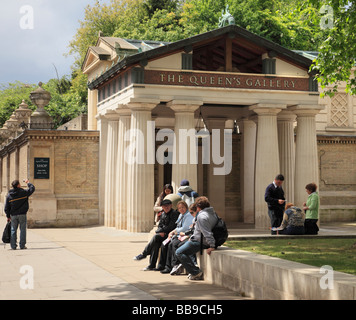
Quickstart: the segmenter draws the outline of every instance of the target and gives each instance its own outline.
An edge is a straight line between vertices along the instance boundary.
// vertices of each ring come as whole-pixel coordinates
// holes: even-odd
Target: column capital
[[[283,110],[278,114],[277,119],[277,121],[280,122],[294,122],[296,119],[296,115],[292,112],[287,110]]]
[[[249,110],[253,111],[259,115],[274,115],[278,114],[281,110],[286,108],[288,106],[285,104],[274,104],[260,103],[258,104],[257,104],[249,106]]]
[[[174,112],[193,112],[198,109],[202,104],[203,106],[203,101],[191,100],[172,100],[167,103],[167,107],[171,108]]]
[[[130,101],[126,104],[127,108],[128,108],[133,111],[152,111],[160,102],[161,101],[157,99],[145,98],[130,98]]]
[[[295,105],[287,108],[294,113],[298,116],[314,116],[326,107],[323,105],[305,105],[301,104],[299,105]]]
[[[114,111],[116,110],[109,109],[108,111],[107,109],[104,115],[107,120],[112,121],[118,121],[119,119],[119,115]]]
[[[127,116],[131,116],[131,109],[128,108],[127,105],[121,104],[117,106],[119,107],[115,109],[115,111],[120,117]]]

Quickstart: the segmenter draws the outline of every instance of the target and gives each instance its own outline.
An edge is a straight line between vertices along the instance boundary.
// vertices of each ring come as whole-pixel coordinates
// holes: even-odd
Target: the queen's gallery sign
[[[230,88],[253,89],[276,90],[303,91],[309,91],[309,77],[290,77],[269,75],[241,74],[220,73],[188,72],[159,71],[153,70],[145,70],[144,81],[145,84],[175,85],[180,86],[207,87]]]

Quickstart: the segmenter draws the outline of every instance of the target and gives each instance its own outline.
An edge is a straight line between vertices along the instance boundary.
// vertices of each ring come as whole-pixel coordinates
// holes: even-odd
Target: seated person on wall
[[[164,269],[156,268],[156,265],[159,253],[159,250],[163,241],[167,238],[169,233],[176,227],[176,223],[179,213],[172,209],[172,203],[169,199],[164,199],[161,203],[163,210],[158,226],[156,233],[151,240],[144,249],[142,253],[133,258],[136,260],[141,260],[147,257],[147,255],[150,255],[150,263],[144,270],[146,271],[151,270],[155,270],[155,271]]]
[[[194,232],[190,239],[183,245],[177,249],[176,253],[177,257],[189,274],[188,279],[193,280],[203,280],[203,272],[195,263],[193,256],[195,254],[201,250],[201,246],[206,249],[209,256],[214,249],[215,251],[215,241],[212,230],[216,224],[218,220],[217,214],[215,212],[213,207],[211,207],[208,198],[204,197],[198,197],[195,203],[197,207],[197,214]]]
[[[317,185],[314,183],[310,183],[306,185],[306,191],[308,195],[307,203],[303,203],[303,209],[306,210],[305,229],[305,234],[314,234],[314,235],[318,234],[319,228],[317,224],[319,216],[319,209],[320,201],[319,196],[317,191]]]
[[[175,245],[173,243],[171,248],[172,250],[171,259],[169,262],[167,258],[167,264],[170,263],[169,267],[171,267],[171,270],[170,275],[178,275],[184,272],[185,270],[183,266],[178,259],[176,254],[176,250],[186,242],[188,241],[194,232],[195,225],[197,212],[197,208],[195,203],[189,206],[189,211],[190,213],[193,217],[192,223],[187,231],[184,232],[184,235],[181,234],[178,238],[179,238],[180,242]],[[194,253],[192,256],[193,262],[194,260],[195,265],[197,264],[196,260],[196,256]]]
[[[168,184],[165,184],[163,190],[159,196],[158,196],[154,206],[155,220],[155,221],[157,224],[163,211],[161,204],[165,197],[170,194],[173,193],[173,189],[172,185]]]
[[[283,220],[281,226],[277,228],[272,228],[272,231],[276,231],[277,232],[273,234],[298,235],[303,235],[305,232],[304,227],[305,217],[305,213],[299,208],[295,206],[291,203],[286,204],[286,209],[283,216]]]
[[[189,213],[188,206],[185,201],[179,201],[177,205],[178,210],[180,214],[176,222],[177,227],[172,231],[170,232],[166,241],[170,241],[167,243],[163,243],[161,247],[161,253],[159,267],[162,266],[165,268],[160,273],[170,273],[172,268],[171,265],[172,256],[175,251],[172,250],[182,242],[181,237],[185,236],[185,231],[189,230],[189,229],[192,224],[194,217]]]
[[[197,192],[192,189],[189,184],[190,184],[188,180],[184,179],[183,179],[180,184],[180,186],[178,189],[177,193],[188,205],[189,206],[193,203],[194,203],[196,198],[199,196]]]

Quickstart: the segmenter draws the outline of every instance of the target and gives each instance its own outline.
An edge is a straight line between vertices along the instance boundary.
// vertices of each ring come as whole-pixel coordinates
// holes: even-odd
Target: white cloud
[[[60,1],[52,0],[0,0],[0,38],[2,43],[0,53],[0,83],[13,82],[17,80],[24,82],[31,83],[45,82],[52,78],[56,77],[55,70],[53,64],[55,64],[60,76],[66,75],[70,75],[70,67],[74,61],[73,57],[65,57],[64,53],[68,52],[68,44],[73,37],[79,25],[78,21],[83,19],[84,15],[84,9],[88,4],[93,5],[96,0],[64,0]],[[31,20],[26,15],[30,14],[32,10],[23,10],[28,6],[33,9],[33,28],[27,29],[23,29],[26,25],[31,27]]]

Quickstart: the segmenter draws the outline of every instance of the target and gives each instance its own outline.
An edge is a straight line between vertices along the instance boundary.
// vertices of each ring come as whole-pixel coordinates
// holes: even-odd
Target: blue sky
[[[32,83],[36,84],[41,81],[46,82],[52,78],[56,78],[56,71],[53,64],[56,66],[59,76],[70,75],[71,71],[70,67],[75,59],[71,56],[65,58],[64,53],[68,52],[68,45],[75,34],[79,26],[79,20],[83,20],[84,16],[84,10],[87,5],[93,5],[96,0],[0,0],[0,37],[1,41],[0,52],[0,84],[4,84],[18,80],[25,83]],[[101,0],[101,2],[109,2],[109,0]]]

